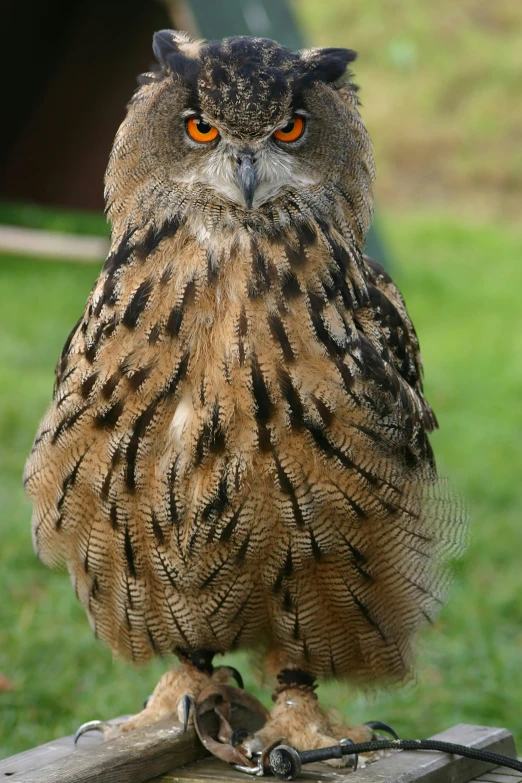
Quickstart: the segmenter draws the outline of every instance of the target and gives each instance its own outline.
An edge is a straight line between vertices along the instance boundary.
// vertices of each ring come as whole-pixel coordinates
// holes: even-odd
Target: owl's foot
[[[120,721],[105,722],[101,721],[90,721],[80,726],[75,735],[75,744],[84,733],[91,731],[100,731],[105,741],[169,717],[179,721],[185,729],[193,719],[192,705],[196,702],[201,692],[206,690],[210,686],[226,686],[233,677],[241,688],[242,681],[238,671],[231,667],[225,666],[213,668],[210,663],[204,667],[195,665],[192,661],[185,661],[176,669],[170,670],[163,676],[140,712]]]
[[[335,711],[324,712],[319,703],[314,690],[313,679],[304,673],[298,672],[293,673],[286,670],[280,678],[280,685],[274,695],[275,704],[264,727],[243,741],[243,746],[249,758],[261,752],[265,748],[281,741],[300,751],[317,749],[337,745],[341,742],[352,742],[357,743],[370,741],[373,736],[373,725],[352,726],[346,725]],[[327,762],[333,767],[354,766],[354,757],[346,756],[340,759],[333,759]],[[292,678],[292,674],[299,675]]]

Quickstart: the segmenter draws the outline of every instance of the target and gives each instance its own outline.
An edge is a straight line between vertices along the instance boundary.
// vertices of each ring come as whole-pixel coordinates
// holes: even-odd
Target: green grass
[[[403,736],[426,736],[461,721],[510,727],[522,742],[520,721],[522,624],[522,603],[520,599],[520,535],[522,455],[518,440],[522,427],[522,316],[519,293],[522,288],[522,232],[486,224],[462,225],[450,218],[421,215],[383,215],[383,227],[396,260],[394,275],[403,289],[423,346],[428,394],[442,425],[433,440],[440,466],[470,503],[473,520],[471,548],[456,569],[456,584],[436,626],[425,631],[420,642],[416,684],[369,696],[355,692],[347,685],[321,686],[324,702],[340,705],[351,720],[381,719],[392,723]],[[0,519],[1,560],[0,671],[13,682],[13,691],[0,693],[0,756],[5,756],[73,731],[84,720],[137,711],[168,663],[159,661],[141,670],[112,659],[110,652],[94,640],[82,609],[77,603],[67,575],[46,570],[33,555],[30,533],[30,508],[21,488],[22,469],[38,423],[51,397],[54,364],[69,330],[78,317],[98,270],[94,266],[44,262],[4,257],[0,261]],[[245,673],[247,660],[235,657],[236,664]],[[251,675],[247,672],[247,683],[260,693]]]
[[[0,224],[30,228],[62,233],[102,236],[109,236],[110,228],[104,215],[96,212],[81,210],[65,209],[21,202],[5,202],[0,202]]]
[[[475,214],[519,217],[522,194],[522,102],[520,98],[520,75],[522,68],[522,3],[511,0],[438,0],[434,2],[403,0],[351,0],[347,3],[336,0],[293,0],[293,4],[309,42],[315,46],[340,46],[355,49],[359,56],[354,66],[355,80],[361,87],[362,112],[375,146],[378,176],[377,191],[379,204],[414,203],[452,203],[469,215]]]

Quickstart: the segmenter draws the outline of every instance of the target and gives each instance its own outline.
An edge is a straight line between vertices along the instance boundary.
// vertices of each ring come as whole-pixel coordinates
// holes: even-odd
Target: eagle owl
[[[24,474],[27,491],[34,503],[33,531],[37,554],[48,565],[66,563],[78,598],[84,605],[95,633],[116,652],[135,661],[175,652],[182,666],[164,676],[145,710],[120,728],[125,731],[169,713],[180,714],[184,694],[195,697],[215,677],[212,656],[239,648],[263,648],[267,670],[278,677],[274,709],[263,730],[246,744],[248,753],[283,734],[295,747],[328,745],[341,735],[365,739],[372,730],[337,725],[322,712],[313,691],[315,678],[344,677],[369,685],[403,678],[411,668],[412,634],[444,598],[448,574],[440,563],[459,546],[461,525],[440,491],[428,437],[437,421],[423,394],[418,340],[400,294],[390,277],[362,251],[372,214],[373,155],[347,68],[356,55],[349,49],[313,49],[294,53],[270,40],[242,37],[207,43],[173,31],[160,31],[153,40],[159,70],[143,75],[115,140],[106,175],[107,213],[112,226],[111,250],[80,319],[69,336],[57,365],[54,400],[40,427]]]

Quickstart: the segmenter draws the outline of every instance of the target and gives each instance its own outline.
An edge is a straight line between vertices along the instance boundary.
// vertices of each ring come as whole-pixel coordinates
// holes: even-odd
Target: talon
[[[233,678],[237,684],[238,688],[243,689],[244,689],[244,683],[241,675],[238,670],[234,667],[230,666],[225,667],[230,671],[230,674]]]
[[[188,695],[185,695],[182,700],[183,708],[183,729],[185,733],[187,730],[190,715],[190,711],[193,704],[192,698]]]
[[[229,744],[235,747],[243,742],[251,736],[251,733],[247,730],[243,728],[238,728],[233,731],[229,741]]]
[[[349,766],[353,767],[353,772],[357,771],[359,756],[358,752],[353,754],[347,754],[345,767],[349,767]],[[339,741],[339,745],[355,744],[351,738],[344,738]]]
[[[399,737],[393,728],[387,724],[383,722],[377,721],[370,721],[363,724],[374,730],[379,730],[384,731],[392,735],[394,739],[398,740]]]
[[[241,675],[237,669],[232,666],[224,665],[219,667],[216,671],[223,671],[228,673],[229,677],[232,677],[235,681],[239,689],[244,689],[244,683]]]
[[[110,727],[111,724],[107,722],[99,720],[93,720],[85,723],[80,726],[77,730],[74,736],[74,744],[76,745],[80,737],[84,734],[90,731],[99,731],[103,733],[106,728]]]

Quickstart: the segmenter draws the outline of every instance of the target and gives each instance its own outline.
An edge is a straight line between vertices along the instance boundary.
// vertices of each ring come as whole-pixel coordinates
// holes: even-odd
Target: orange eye
[[[292,142],[300,138],[304,130],[305,122],[301,116],[295,115],[286,126],[275,131],[273,136],[280,141],[287,142]]]
[[[188,118],[186,125],[188,135],[194,140],[198,142],[210,142],[216,139],[219,134],[218,129],[200,118],[196,117]]]

